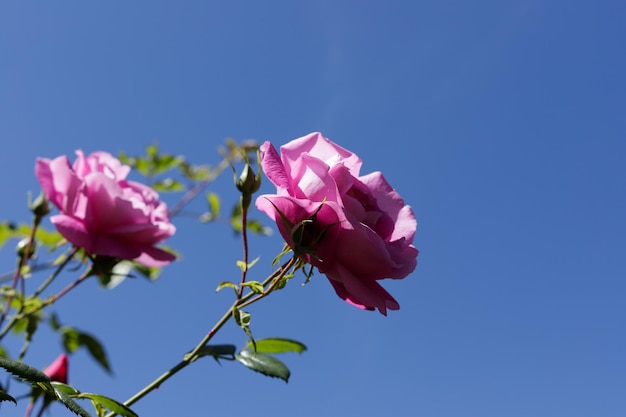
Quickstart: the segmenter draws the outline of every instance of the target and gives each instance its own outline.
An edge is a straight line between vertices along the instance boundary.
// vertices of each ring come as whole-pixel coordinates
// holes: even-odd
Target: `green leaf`
[[[240,233],[242,229],[241,214],[241,205],[239,204],[235,204],[231,212],[231,216],[230,220],[231,226],[236,234]]]
[[[153,282],[157,280],[161,272],[161,268],[152,267],[148,267],[138,263],[138,262],[133,261],[133,268],[143,276]]]
[[[211,169],[209,165],[192,165],[185,161],[183,161],[179,166],[181,173],[188,179],[196,182],[209,180],[210,176]]]
[[[59,330],[63,337],[63,342],[66,350],[71,353],[78,349],[80,347],[86,347],[89,352],[94,359],[99,364],[109,373],[111,373],[111,369],[104,349],[101,343],[93,336],[91,334],[80,331],[72,327],[64,326]]]
[[[234,307],[232,311],[234,319],[238,326],[242,328],[250,340],[253,346],[255,346],[255,340],[250,329],[251,314],[244,311],[236,307]]]
[[[256,352],[276,354],[288,352],[294,352],[301,353],[308,349],[305,345],[297,341],[284,338],[265,338],[256,340]],[[249,342],[245,347],[250,349],[253,347]]]
[[[248,281],[244,283],[241,286],[248,287],[255,293],[260,294],[264,292],[264,289],[263,284],[257,281]]]
[[[238,291],[238,287],[236,284],[229,281],[224,281],[220,283],[216,289],[216,292],[218,292],[224,288],[228,287],[229,288],[233,288],[235,291],[236,292]]]
[[[49,383],[50,381],[49,377],[44,373],[35,368],[22,363],[11,360],[7,358],[0,357],[0,366],[6,370],[10,373],[29,382],[34,383],[40,382],[43,383]]]
[[[80,391],[69,385],[60,382],[54,381],[52,381],[51,384],[57,393],[60,391],[68,395],[75,395],[80,394]]]
[[[15,236],[16,230],[16,226],[14,223],[10,222],[0,222],[0,249],[5,244],[7,240]]]
[[[264,375],[281,379],[287,382],[290,376],[290,370],[281,361],[267,354],[258,352],[256,354],[251,350],[245,349],[236,355],[236,359],[245,366]]]
[[[140,157],[136,158],[134,158],[134,163],[132,166],[140,173],[145,176],[150,176],[151,172],[150,171],[150,167],[147,160],[144,159]]]
[[[221,358],[224,359],[234,359],[235,354],[236,350],[236,346],[229,344],[221,344],[219,345],[208,345],[201,348],[197,353],[198,358],[205,356],[211,356],[217,360]]]
[[[17,406],[17,402],[15,398],[14,398],[3,390],[1,388],[0,391],[0,402],[6,401],[10,401],[16,404]]]
[[[55,230],[47,230],[39,226],[35,233],[35,239],[41,243],[42,245],[47,246],[54,248],[64,239],[62,235]]]
[[[89,413],[81,407],[67,394],[60,390],[55,390],[55,394],[56,393],[60,402],[64,404],[67,408],[75,414],[84,417],[92,417]]]
[[[94,403],[99,404],[105,407],[111,411],[119,415],[127,417],[138,417],[136,413],[131,410],[130,408],[119,402],[108,397],[102,395],[90,393],[81,393],[76,396],[76,398],[87,398],[94,402]]]
[[[257,263],[260,258],[261,257],[257,257],[246,265],[243,260],[237,260],[236,263],[239,268],[244,272],[248,271],[249,269]]]
[[[165,178],[165,179],[155,182],[152,186],[153,189],[158,192],[177,192],[185,190],[185,186],[178,181],[171,178]]]
[[[213,218],[217,218],[219,216],[220,208],[221,205],[219,196],[215,193],[211,192],[206,193],[206,197],[209,207],[210,213],[212,214]]]
[[[156,174],[164,172],[173,168],[181,164],[185,160],[180,156],[175,156],[167,153],[156,156],[154,161],[155,163],[154,173]]]
[[[260,221],[253,219],[249,219],[247,223],[248,230],[256,234],[263,236],[270,236],[273,234],[273,230],[269,227],[263,225]]]

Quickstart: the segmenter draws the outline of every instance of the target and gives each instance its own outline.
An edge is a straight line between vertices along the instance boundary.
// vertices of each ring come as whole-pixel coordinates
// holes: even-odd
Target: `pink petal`
[[[291,182],[288,175],[285,170],[282,162],[276,150],[270,142],[266,141],[260,148],[261,154],[261,165],[265,174],[275,186],[287,190],[291,190]]]

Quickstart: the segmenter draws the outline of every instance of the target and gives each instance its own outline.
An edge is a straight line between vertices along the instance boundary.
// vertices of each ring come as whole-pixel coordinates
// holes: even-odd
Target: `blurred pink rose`
[[[175,227],[170,222],[167,208],[153,189],[140,183],[125,180],[131,168],[105,152],[95,152],[86,157],[82,151],[78,149],[76,160],[72,166],[66,156],[61,156],[52,160],[41,158],[37,159],[35,170],[38,179],[47,197],[59,209],[60,214],[51,217],[52,222],[63,236],[74,245],[85,249],[88,253],[137,261],[148,267],[157,267],[165,265],[174,260],[175,256],[154,246],[175,233]]]
[[[256,206],[276,222],[283,237],[292,248],[299,247],[302,258],[327,276],[339,297],[356,306],[370,310],[377,308],[383,315],[388,310],[399,310],[399,304],[377,281],[386,278],[404,278],[416,268],[418,251],[412,244],[417,225],[413,211],[387,182],[380,171],[359,177],[361,162],[359,157],[328,140],[319,133],[313,133],[282,145],[280,157],[271,143],[265,142],[261,147],[261,165],[267,176],[277,187],[277,194],[258,196]],[[312,223],[294,232],[300,222],[312,218]]]
[[[42,371],[49,377],[51,381],[61,382],[62,383],[67,384],[68,378],[68,356],[64,353],[59,356],[55,361]]]

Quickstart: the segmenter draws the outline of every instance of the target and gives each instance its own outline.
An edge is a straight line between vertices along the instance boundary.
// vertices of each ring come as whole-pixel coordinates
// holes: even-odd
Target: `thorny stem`
[[[248,261],[249,253],[248,249],[247,228],[247,218],[248,208],[244,202],[245,196],[242,196],[241,204],[242,206],[241,220],[242,222],[242,232],[243,254],[243,259],[244,265],[242,271],[240,283],[237,295],[237,299],[240,300],[243,294],[243,284],[245,283],[248,267]]]
[[[264,286],[272,282],[272,285],[261,295],[254,297],[255,294],[251,291],[233,303],[226,311],[223,315],[190,353],[185,355],[182,360],[157,378],[124,402],[124,405],[130,406],[138,401],[154,390],[159,388],[160,385],[193,362],[198,358],[198,353],[213,337],[232,316],[235,309],[245,305],[249,305],[265,297],[274,289],[277,282],[292,268],[296,261],[296,258],[292,258],[284,264],[267,278],[263,283]],[[105,417],[113,417],[117,413],[111,412]]]

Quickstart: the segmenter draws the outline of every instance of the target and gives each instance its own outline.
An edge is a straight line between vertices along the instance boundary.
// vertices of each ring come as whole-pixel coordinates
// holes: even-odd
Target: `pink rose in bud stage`
[[[55,361],[42,371],[49,377],[51,381],[61,382],[62,383],[67,384],[68,378],[67,379],[68,371],[68,358],[66,354],[61,354]]]
[[[399,310],[399,304],[377,281],[386,278],[401,279],[416,269],[418,250],[412,245],[417,224],[413,211],[387,182],[380,171],[360,176],[361,161],[358,156],[328,140],[319,133],[312,133],[281,146],[279,155],[271,143],[265,142],[261,147],[261,165],[267,176],[277,187],[277,194],[258,196],[256,206],[276,222],[281,234],[292,249],[300,249],[301,257],[327,276],[339,297],[356,306],[370,310],[377,309],[386,316],[386,310]],[[307,219],[313,220],[303,226],[298,224]]]
[[[106,152],[95,152],[87,156],[79,149],[76,160],[72,166],[66,156],[61,156],[52,160],[41,158],[37,159],[35,170],[38,179],[47,197],[59,210],[60,214],[51,217],[52,222],[60,233],[72,244],[85,249],[87,253],[137,261],[148,267],[159,267],[167,264],[174,260],[175,256],[154,246],[174,234],[176,228],[170,222],[167,208],[153,189],[140,183],[125,180],[131,169]]]

